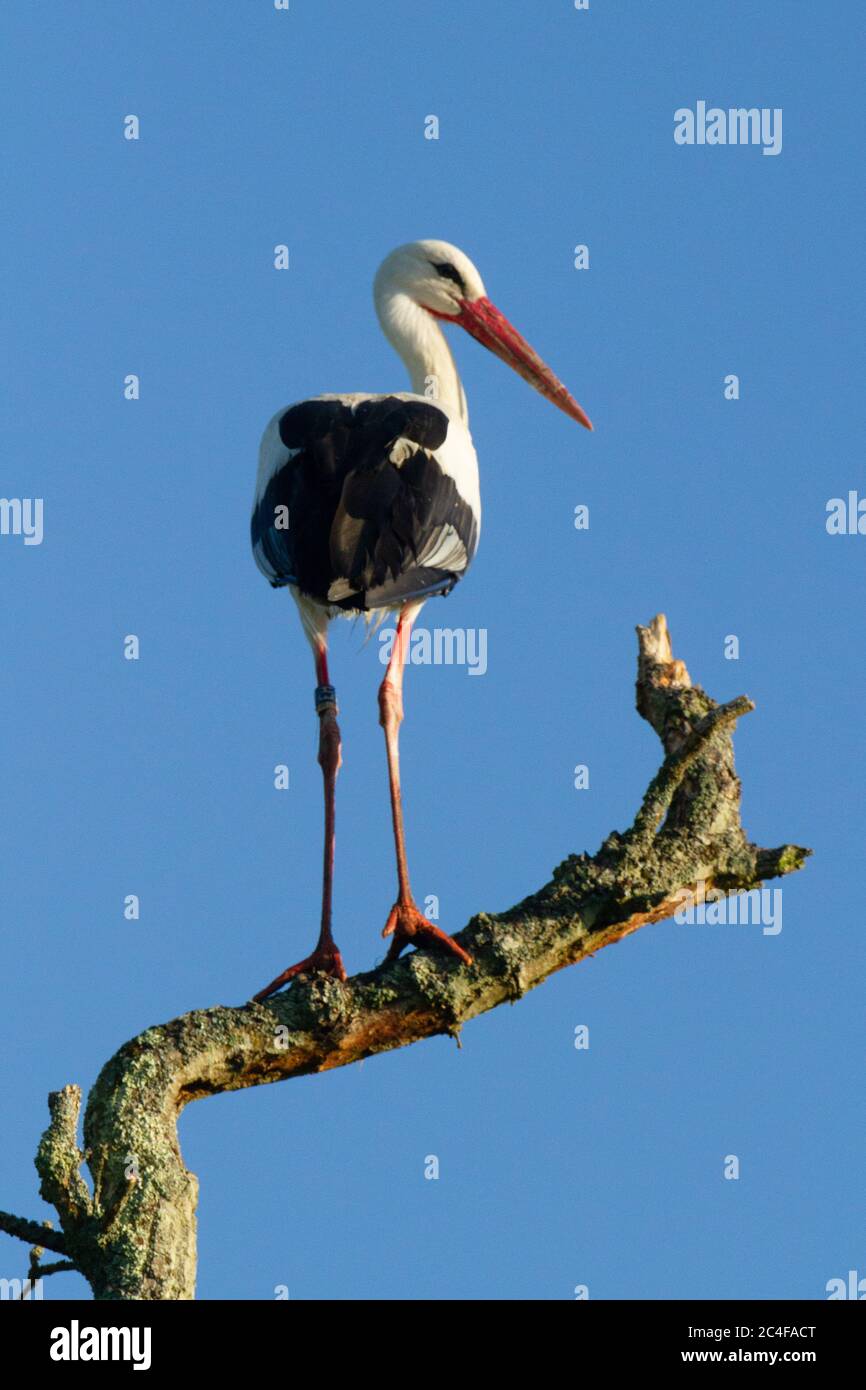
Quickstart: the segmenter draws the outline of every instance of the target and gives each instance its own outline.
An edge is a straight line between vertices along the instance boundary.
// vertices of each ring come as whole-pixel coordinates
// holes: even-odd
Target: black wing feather
[[[387,397],[361,402],[355,409],[341,401],[306,401],[286,411],[279,421],[279,435],[285,447],[298,452],[272,475],[252,519],[252,541],[275,585],[291,583],[313,597],[353,611],[399,604],[409,598],[450,589],[470,563],[477,543],[477,521],[450,476],[444,473],[432,451],[441,446],[447,435],[448,417],[435,405]],[[446,534],[451,526],[465,553],[448,569],[418,563],[418,558]],[[396,464],[390,458],[398,439],[417,446],[414,452]],[[289,529],[277,531],[274,520],[278,506],[289,508]]]

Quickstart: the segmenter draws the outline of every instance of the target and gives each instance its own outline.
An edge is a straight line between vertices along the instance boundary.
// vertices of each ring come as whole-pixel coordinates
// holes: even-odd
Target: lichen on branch
[[[475,961],[470,968],[453,958],[420,951],[343,982],[324,976],[296,979],[289,990],[264,1002],[198,1010],[148,1030],[126,1044],[107,1062],[90,1093],[84,1123],[84,1143],[94,1191],[84,1183],[76,1132],[81,1093],[71,1085],[50,1097],[51,1120],[36,1157],[43,1196],[57,1208],[64,1234],[38,1229],[43,1246],[68,1256],[90,1281],[96,1298],[170,1300],[194,1298],[197,1179],[185,1169],[178,1141],[177,1118],[186,1104],[203,1097],[339,1067],[438,1034],[456,1034],[471,1019],[540,985],[548,976],[651,922],[671,916],[700,885],[734,893],[800,869],[810,851],[792,844],[764,850],[748,841],[740,821],[740,784],[734,768],[732,733],[737,720],[754,708],[746,696],[720,706],[692,682],[683,662],[674,658],[665,619],[661,614],[638,632],[637,710],[659,735],[665,757],[629,830],[610,834],[596,855],[569,855],[543,887],[504,913],[476,915],[456,938]],[[30,1240],[37,1224],[0,1213],[0,1228]]]

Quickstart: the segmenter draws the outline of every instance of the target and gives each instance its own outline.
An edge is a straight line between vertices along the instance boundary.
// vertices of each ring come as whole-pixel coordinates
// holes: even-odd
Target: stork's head
[[[588,429],[594,428],[586,414],[551,370],[507,319],[489,300],[480,274],[470,259],[454,245],[438,240],[421,240],[399,247],[387,257],[380,267],[376,279],[377,301],[382,291],[401,292],[437,319],[451,322],[463,328],[531,384],[539,393]]]

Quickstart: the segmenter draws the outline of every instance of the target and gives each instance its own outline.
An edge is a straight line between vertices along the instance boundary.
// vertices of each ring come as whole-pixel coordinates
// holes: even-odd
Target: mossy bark
[[[629,831],[611,834],[595,856],[572,855],[554,871],[550,882],[507,912],[475,916],[457,938],[475,960],[471,969],[448,957],[419,952],[343,983],[323,976],[300,980],[269,1001],[195,1011],[143,1033],[124,1045],[105,1065],[90,1094],[84,1121],[84,1140],[93,1193],[81,1177],[82,1154],[75,1139],[81,1094],[73,1085],[50,1096],[51,1120],[36,1157],[43,1196],[57,1208],[63,1227],[50,1247],[67,1255],[86,1276],[97,1299],[181,1300],[194,1298],[197,1178],[185,1168],[177,1137],[177,1118],[187,1103],[206,1096],[338,1067],[437,1034],[456,1034],[471,1018],[525,994],[552,974],[649,923],[670,916],[700,881],[731,893],[801,868],[808,851],[791,845],[764,851],[748,841],[740,824],[740,785],[734,769],[732,731],[736,719],[753,707],[745,697],[721,707],[691,682],[684,664],[673,658],[665,620],[661,615],[639,630],[637,709],[659,734],[666,756]]]

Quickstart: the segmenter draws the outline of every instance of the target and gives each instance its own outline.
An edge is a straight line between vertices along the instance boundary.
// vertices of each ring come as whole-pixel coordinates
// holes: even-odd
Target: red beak
[[[593,425],[583,410],[551,370],[501,312],[485,296],[473,301],[461,300],[461,313],[457,316],[436,315],[461,326],[532,385],[540,394],[586,428],[592,431]]]

